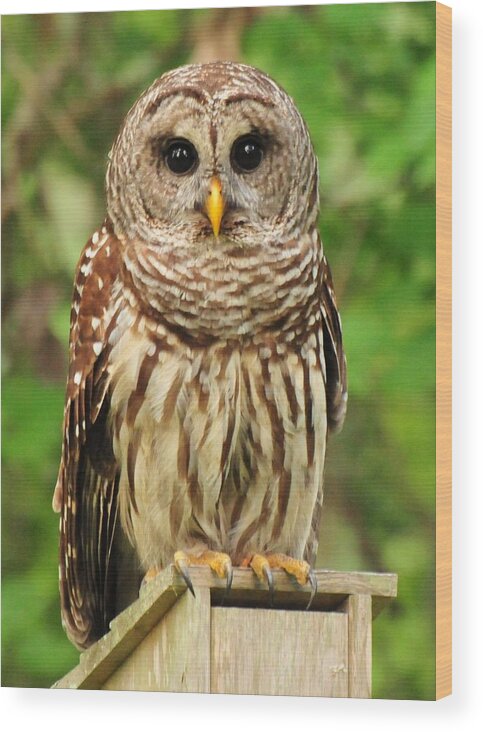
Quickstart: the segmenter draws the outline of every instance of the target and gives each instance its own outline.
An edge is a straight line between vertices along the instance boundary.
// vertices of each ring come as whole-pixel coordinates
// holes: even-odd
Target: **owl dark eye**
[[[241,172],[250,172],[258,168],[262,161],[264,152],[261,140],[255,136],[251,135],[245,135],[234,142],[231,152],[231,158],[233,166]]]
[[[183,175],[193,170],[198,160],[197,152],[193,145],[188,140],[182,139],[177,139],[170,142],[165,153],[165,162],[170,171],[178,175]]]

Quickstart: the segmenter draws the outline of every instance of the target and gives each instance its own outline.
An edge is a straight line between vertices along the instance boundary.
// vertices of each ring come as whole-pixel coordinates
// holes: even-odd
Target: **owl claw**
[[[230,592],[232,584],[233,578],[233,569],[230,561],[229,565],[226,569],[226,582],[225,595],[226,595]]]
[[[196,597],[192,582],[187,569],[183,569],[185,570],[181,570],[181,574],[188,588],[188,589],[194,598]]]
[[[268,559],[263,555],[259,554],[255,554],[243,561],[242,565],[251,567],[251,568],[260,581],[266,583],[268,587],[270,602],[270,606],[273,607],[274,599],[274,582],[270,564]]]
[[[183,552],[180,551],[175,553],[174,559],[174,563],[177,570],[184,580],[187,586],[193,597],[196,597],[191,579],[189,573],[188,564],[189,566],[189,559],[187,555]]]
[[[312,568],[308,572],[308,581],[311,587],[311,592],[310,596],[309,601],[305,609],[309,610],[312,604],[314,598],[317,592],[317,578]]]
[[[231,562],[225,567],[226,573],[226,583],[224,592],[221,601],[221,605],[223,606],[230,593],[233,579],[233,570]]]
[[[219,578],[225,578],[226,583],[223,601],[230,591],[233,579],[233,572],[232,563],[230,557],[224,553],[207,550],[198,555],[192,555],[183,551],[177,551],[174,556],[174,563],[176,568],[184,579],[189,589],[193,596],[195,595],[188,568],[191,566],[209,566],[216,574]]]
[[[265,577],[268,586],[269,594],[269,602],[271,608],[274,604],[274,587],[273,576],[270,567],[268,563],[263,566],[263,573]]]
[[[311,589],[309,600],[306,609],[310,608],[317,591],[317,579],[314,572],[308,563],[303,560],[295,559],[287,555],[278,553],[264,555],[260,554],[255,554],[247,558],[242,562],[242,566],[250,566],[260,581],[267,581],[270,597],[270,606],[273,607],[274,593],[274,584],[273,580],[272,569],[282,569],[286,571],[289,576],[293,577],[297,584],[303,587],[308,583]]]

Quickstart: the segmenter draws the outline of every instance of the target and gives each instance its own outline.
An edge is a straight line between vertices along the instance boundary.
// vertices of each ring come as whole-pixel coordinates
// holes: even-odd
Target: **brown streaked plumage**
[[[53,505],[61,512],[60,577],[63,622],[69,636],[78,647],[87,647],[105,632],[112,617],[136,595],[141,575],[174,561],[185,575],[190,563],[205,562],[221,575],[229,576],[230,563],[248,565],[270,581],[270,566],[282,566],[304,583],[317,549],[327,431],[341,427],[346,409],[346,371],[339,318],[329,268],[318,236],[318,174],[316,158],[304,123],[291,99],[264,73],[244,65],[222,62],[178,68],[157,80],[130,109],[111,152],[107,178],[107,219],[86,245],[76,273],[71,320],[70,353],[62,457]]]

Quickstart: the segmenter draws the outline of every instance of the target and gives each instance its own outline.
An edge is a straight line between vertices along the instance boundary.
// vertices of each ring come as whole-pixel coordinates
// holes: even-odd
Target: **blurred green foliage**
[[[399,573],[399,596],[376,621],[374,632],[374,695],[395,698],[430,698],[434,696],[435,342],[435,6],[432,2],[239,10],[156,11],[4,17],[2,26],[3,224],[3,685],[47,686],[77,662],[77,655],[61,631],[57,595],[57,518],[49,507],[59,459],[71,282],[79,251],[104,213],[103,182],[108,151],[124,114],[143,89],[164,71],[195,58],[225,37],[232,41],[231,55],[266,70],[294,97],[308,124],[321,163],[321,232],[334,275],[343,321],[350,385],[349,413],[344,430],[329,446],[324,517],[318,565],[337,569],[391,571]]]

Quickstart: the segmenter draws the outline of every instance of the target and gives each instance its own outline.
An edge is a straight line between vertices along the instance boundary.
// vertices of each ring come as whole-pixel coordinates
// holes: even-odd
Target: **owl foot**
[[[230,591],[233,578],[233,571],[230,557],[224,553],[207,550],[199,555],[192,555],[182,551],[177,551],[174,556],[174,563],[176,568],[183,578],[188,588],[194,597],[195,595],[191,579],[189,573],[189,566],[208,566],[216,573],[218,577],[226,579],[225,595]]]
[[[294,577],[299,585],[304,586],[308,583],[311,588],[311,593],[306,609],[309,609],[317,590],[317,580],[315,574],[309,564],[302,560],[295,559],[287,555],[279,553],[272,554],[255,554],[243,561],[241,566],[250,566],[253,570],[260,581],[267,583],[270,595],[270,604],[273,605],[274,585],[273,580],[272,569],[283,569],[290,575]]]

